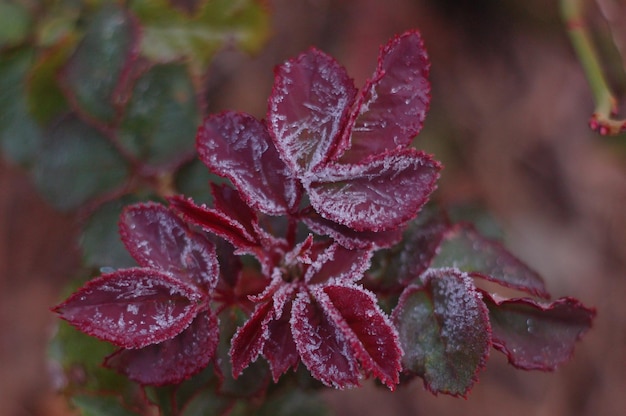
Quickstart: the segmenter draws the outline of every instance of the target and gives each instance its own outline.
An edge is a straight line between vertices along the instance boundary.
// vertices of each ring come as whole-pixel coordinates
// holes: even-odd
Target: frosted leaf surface
[[[461,223],[456,225],[446,233],[438,249],[437,254],[432,261],[432,267],[453,267],[469,273],[473,276],[487,279],[512,288],[519,289],[540,297],[549,298],[542,278],[535,271],[531,269],[514,256],[497,241],[490,240],[482,236],[470,225]]]
[[[307,270],[305,276],[305,280],[308,284],[331,283],[352,283],[360,280],[365,272],[369,268],[372,251],[368,249],[356,250],[349,250],[337,244],[333,244],[317,256],[312,264]]]
[[[312,376],[328,386],[341,389],[359,385],[360,375],[356,358],[343,332],[325,313],[322,306],[313,301],[308,293],[302,291],[293,302],[290,324],[295,343],[302,362],[310,372]]]
[[[231,340],[231,348],[229,353],[231,358],[233,377],[237,378],[242,372],[251,362],[255,361],[262,350],[269,336],[268,322],[273,318],[274,311],[272,302],[268,302],[259,304],[252,315],[243,326],[239,328]]]
[[[301,191],[300,185],[280,158],[264,123],[247,114],[228,112],[206,118],[199,130],[197,137],[197,147],[201,160],[216,174],[229,178],[246,200],[247,205],[269,215],[282,215],[293,210],[299,202]]]
[[[216,285],[219,273],[218,263],[214,245],[203,236],[191,231],[182,220],[166,207],[155,203],[133,205],[127,208],[122,213],[119,224],[121,237],[127,249],[141,266],[153,268],[171,273],[176,277],[200,286],[208,291]]]
[[[284,304],[279,317],[274,319],[268,323],[269,335],[267,340],[263,348],[262,354],[268,361],[274,382],[278,382],[279,377],[291,368],[295,369],[300,361],[291,330],[290,322],[292,302],[280,302]]]
[[[311,204],[318,213],[327,219],[345,225],[358,231],[383,231],[396,228],[414,217],[435,189],[435,183],[439,176],[440,164],[421,152],[410,148],[396,151],[369,159],[365,163],[350,165],[329,164],[317,172],[317,177],[307,187]]]
[[[430,85],[428,78],[430,64],[419,33],[415,31],[411,31],[391,40],[381,51],[376,72],[363,89],[342,142],[351,148],[343,155],[342,161],[351,162],[358,161],[368,156],[383,153],[394,149],[399,146],[404,147],[410,144],[414,136],[421,130],[430,103]]]
[[[254,236],[256,232],[254,224],[258,222],[258,218],[256,214],[241,197],[240,193],[234,189],[224,184],[220,185],[211,183],[211,193],[213,197],[213,205],[216,210],[227,215],[238,223],[242,225],[250,236]]]
[[[399,342],[397,332],[387,317],[378,306],[375,296],[370,292],[358,286],[329,285],[315,291],[314,294],[319,303],[324,306],[326,310],[331,309],[327,302],[332,303],[333,313],[328,314],[334,319],[337,326],[342,329],[362,367],[366,372],[370,372],[392,391],[399,382],[399,373],[401,369],[401,360],[402,352]],[[320,291],[322,290],[326,297],[322,297]]]
[[[402,230],[398,229],[377,232],[369,231],[357,231],[344,225],[325,219],[312,210],[301,220],[313,231],[318,234],[329,236],[338,243],[348,249],[363,249],[371,247],[376,248],[386,248],[396,244],[402,239]]]
[[[209,312],[201,312],[194,320],[189,327],[175,337],[160,343],[151,345],[138,349],[122,349],[106,358],[104,365],[124,374],[130,379],[144,385],[159,385],[180,383],[205,368],[213,358],[218,343],[219,331],[217,318]]]
[[[250,234],[244,225],[234,219],[225,213],[221,211],[197,205],[192,201],[179,196],[175,196],[168,199],[170,206],[173,210],[181,215],[190,223],[197,225],[214,234],[225,239],[239,249],[246,250],[259,245],[255,236]]]
[[[584,306],[578,300],[570,298],[562,298],[548,304],[542,304],[530,299],[518,299],[496,300],[484,292],[484,298],[489,310],[491,324],[493,331],[493,343],[495,348],[507,355],[509,362],[517,368],[550,371],[569,360],[574,350],[575,344],[591,327],[595,311]]]
[[[200,309],[203,294],[193,286],[182,282],[167,274],[150,269],[131,268],[104,275],[90,281],[54,309],[64,319],[85,333],[125,348],[139,348],[164,341],[177,335],[189,325]]]
[[[268,117],[268,128],[281,157],[293,171],[300,175],[326,162],[337,143],[348,117],[348,113],[354,101],[357,92],[345,69],[331,57],[314,48],[277,68],[275,75],[275,82],[269,102]]]
[[[456,396],[466,396],[472,386],[477,380],[477,374],[485,365],[491,344],[491,332],[488,317],[488,311],[472,281],[467,275],[452,269],[441,269],[426,273],[424,287],[409,286],[402,294],[393,315],[404,354],[402,361],[405,371],[412,372],[422,377],[428,390],[434,393],[444,393]]]

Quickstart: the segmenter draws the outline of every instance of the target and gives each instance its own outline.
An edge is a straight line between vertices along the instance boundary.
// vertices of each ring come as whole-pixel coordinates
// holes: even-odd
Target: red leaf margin
[[[528,370],[554,371],[557,367],[570,359],[574,351],[575,343],[591,328],[593,320],[596,314],[596,309],[585,307],[579,300],[569,297],[561,298],[547,304],[541,303],[529,298],[498,299],[481,289],[484,301],[489,308],[492,325],[492,338],[494,348],[506,355],[510,364],[519,369]],[[511,325],[507,328],[502,328],[499,322],[503,317],[497,313],[504,314],[509,313],[522,320],[521,331],[515,331],[516,325]],[[538,326],[543,319],[553,324],[552,328],[543,329]],[[558,338],[557,342],[546,338]],[[514,331],[512,334],[507,329]]]
[[[146,268],[129,268],[102,275],[88,282],[60,304],[51,309],[82,332],[124,348],[140,348],[165,341],[176,336],[189,326],[195,317],[205,306],[206,295],[194,286],[179,280],[166,273]],[[180,310],[174,317],[170,316],[173,306]],[[149,311],[142,311],[142,308],[153,309]]]

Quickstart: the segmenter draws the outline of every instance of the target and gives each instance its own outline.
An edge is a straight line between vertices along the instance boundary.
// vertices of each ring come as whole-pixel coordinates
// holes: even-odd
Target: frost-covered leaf
[[[119,4],[112,2],[106,2],[94,16],[87,26],[87,30],[83,39],[70,59],[61,74],[61,82],[66,93],[78,111],[86,113],[90,117],[106,122],[112,122],[116,115],[116,94],[123,92],[118,90],[120,86],[125,84],[124,80],[130,73],[130,67],[138,52],[139,30],[136,22],[128,12]]]
[[[199,226],[212,233],[225,239],[239,249],[246,250],[258,245],[256,236],[250,235],[245,226],[235,220],[225,213],[221,211],[194,204],[192,201],[181,196],[177,196],[168,199],[171,207],[174,211],[180,214],[189,222]]]
[[[400,229],[376,232],[370,231],[357,231],[344,225],[325,219],[311,209],[302,220],[311,230],[317,234],[329,236],[344,247],[348,249],[364,249],[369,247],[380,248],[384,248],[389,247],[399,242],[402,237],[402,230]]]
[[[542,278],[535,271],[531,269],[514,256],[499,242],[487,239],[480,235],[471,225],[460,223],[451,228],[445,235],[432,262],[431,267],[454,267],[469,273],[473,276],[480,277],[512,288],[519,289],[540,297],[549,298]]]
[[[106,358],[105,366],[116,370],[124,374],[130,379],[144,385],[159,385],[179,383],[204,369],[210,362],[214,355],[218,343],[219,331],[217,318],[211,312],[203,312],[198,314],[189,327],[175,337],[156,344],[152,344],[138,349],[122,349]]]
[[[406,147],[421,129],[430,101],[430,87],[428,76],[430,64],[419,33],[415,31],[411,31],[391,40],[381,51],[376,72],[362,91],[348,127],[343,142],[350,147],[341,160],[353,162],[361,160],[366,157],[392,150],[399,146]]]
[[[356,282],[362,278],[365,271],[369,268],[372,252],[371,248],[354,250],[347,249],[337,244],[333,244],[315,256],[310,266],[306,271],[305,276],[305,280],[308,284],[331,283],[347,284]]]
[[[245,203],[241,197],[241,194],[231,187],[225,184],[219,185],[211,182],[210,187],[213,200],[213,205],[215,209],[223,213],[227,213],[229,217],[242,225],[250,236],[256,235],[257,231],[254,225],[258,222],[258,218],[256,212]]]
[[[327,165],[317,173],[316,179],[306,187],[309,193],[311,205],[324,217],[359,231],[383,231],[396,228],[414,217],[435,189],[435,183],[439,176],[440,164],[425,154],[410,148],[396,151],[369,159],[365,163],[350,165],[341,165],[335,164]]]
[[[136,204],[126,208],[122,213],[119,224],[121,237],[128,250],[141,266],[148,267],[171,273],[174,277],[199,286],[208,292],[217,284],[219,274],[217,257],[214,244],[202,235],[191,231],[183,221],[165,206],[155,203]]]
[[[197,137],[197,146],[200,158],[215,173],[229,178],[246,200],[246,204],[268,215],[283,215],[297,207],[300,199],[301,187],[280,158],[266,128],[265,124],[246,114],[231,112],[227,112],[207,118],[199,129]]]
[[[576,343],[590,328],[596,311],[586,307],[577,300],[570,298],[562,298],[548,304],[542,304],[526,298],[502,300],[495,299],[486,293],[482,293],[489,310],[491,324],[493,331],[493,344],[495,348],[507,355],[509,362],[516,367],[527,370],[554,370],[559,365],[569,360],[573,352]]]
[[[378,306],[375,296],[370,292],[356,286],[328,285],[313,292],[318,302],[346,337],[356,357],[365,371],[371,373],[392,391],[399,382],[399,373],[402,367],[401,362],[402,350],[399,344],[398,334],[390,321]]]
[[[196,127],[200,120],[200,111],[193,83],[184,64],[177,63],[156,65],[140,77],[134,84],[130,100],[125,108],[124,117],[118,134],[119,142],[127,151],[138,159],[152,165],[163,166],[175,165],[187,159],[191,159],[194,149]]]
[[[110,342],[124,348],[139,348],[152,344],[162,342],[175,336],[184,330],[198,313],[203,295],[193,286],[185,284],[167,274],[149,269],[133,268],[120,270],[100,277],[90,281],[54,309],[61,317],[85,333]]]
[[[57,123],[47,134],[41,146],[34,168],[34,178],[36,186],[45,198],[58,209],[65,210],[74,209],[96,197],[112,191],[121,186],[127,178],[129,171],[126,162],[111,144],[106,136],[99,130],[87,124],[75,117],[70,116]]]
[[[272,302],[266,302],[259,305],[251,316],[242,327],[239,328],[231,340],[231,348],[229,354],[231,358],[233,377],[237,378],[250,363],[256,360],[259,355],[262,351],[264,345],[269,335],[268,323],[273,317],[274,310]]]
[[[342,330],[324,311],[322,306],[312,299],[308,293],[302,291],[293,302],[290,324],[295,343],[302,362],[310,372],[312,376],[328,386],[342,389],[348,387],[358,386],[360,377],[357,360],[351,348],[350,343]]]
[[[195,76],[203,75],[212,57],[219,48],[225,45],[234,44],[247,51],[256,51],[264,44],[269,34],[269,14],[262,2],[255,0],[242,0],[234,2],[230,0],[218,0],[204,1],[196,13],[190,14],[178,8],[172,8],[168,0],[139,0],[131,2],[130,6],[141,22],[143,34],[141,42],[141,53],[152,61],[165,62],[188,60]]]
[[[300,359],[292,334],[290,322],[292,302],[285,299],[279,299],[279,303],[283,303],[279,318],[276,317],[268,323],[268,338],[263,347],[262,354],[268,361],[274,382],[278,382],[280,376],[291,368],[295,369],[300,361]],[[275,300],[274,305],[275,311],[277,306]]]
[[[393,315],[404,354],[402,361],[405,370],[423,377],[425,385],[432,393],[443,393],[459,396],[465,396],[476,381],[478,372],[484,367],[491,344],[491,333],[487,309],[469,276],[453,269],[440,269],[426,273],[424,287],[409,286],[402,294]]]
[[[276,70],[274,87],[269,101],[268,120],[268,127],[280,155],[293,171],[301,175],[326,162],[337,144],[348,117],[348,113],[356,96],[356,90],[345,70],[331,57],[316,49],[312,49],[285,63]]]

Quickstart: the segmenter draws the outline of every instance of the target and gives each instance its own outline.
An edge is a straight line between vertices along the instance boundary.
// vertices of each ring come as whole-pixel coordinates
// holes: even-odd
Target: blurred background
[[[311,46],[324,50],[344,65],[360,87],[375,69],[379,47],[395,34],[418,27],[431,59],[432,105],[416,145],[433,153],[445,166],[436,196],[445,203],[478,206],[488,211],[503,230],[508,248],[543,275],[553,297],[572,296],[598,309],[594,327],[578,344],[573,359],[554,373],[524,372],[510,367],[503,356],[495,351],[467,400],[429,394],[418,380],[391,393],[365,381],[363,389],[325,392],[323,397],[338,414],[345,415],[600,415],[626,415],[626,161],[626,134],[607,139],[591,132],[586,124],[594,108],[592,95],[559,15],[558,1],[530,0],[342,0],[268,0],[272,34],[267,44],[255,56],[228,49],[218,53],[209,70],[209,112],[235,108],[263,118],[273,81],[273,67]],[[46,344],[54,329],[55,318],[48,308],[60,299],[60,290],[75,274],[80,262],[77,218],[57,212],[42,200],[23,171],[5,161],[0,161],[0,416],[70,415],[64,399],[56,396],[45,353]],[[626,108],[623,65],[607,64],[622,108]],[[600,32],[611,29],[593,0],[586,15]],[[626,25],[626,2],[613,0],[615,22]],[[607,47],[609,57],[615,58],[610,39],[599,37],[599,44]]]

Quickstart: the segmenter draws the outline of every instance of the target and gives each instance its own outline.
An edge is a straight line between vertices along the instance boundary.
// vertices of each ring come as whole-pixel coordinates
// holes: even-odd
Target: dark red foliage
[[[277,67],[266,121],[241,113],[229,111],[207,117],[198,130],[196,145],[201,160],[214,173],[228,179],[233,186],[211,184],[213,205],[199,205],[183,195],[168,197],[169,207],[154,203],[138,204],[123,210],[119,226],[122,240],[139,267],[114,271],[90,281],[53,310],[81,331],[121,346],[104,363],[142,384],[158,385],[182,382],[214,361],[222,383],[227,378],[222,368],[228,345],[233,377],[238,379],[260,355],[268,362],[273,381],[302,363],[316,380],[339,389],[358,385],[362,376],[372,376],[393,391],[403,373],[422,376],[429,391],[465,397],[485,364],[491,345],[506,354],[513,365],[527,369],[552,369],[570,356],[575,341],[589,328],[594,312],[569,297],[544,305],[530,298],[501,300],[477,289],[473,279],[480,278],[539,297],[549,298],[542,279],[497,242],[484,237],[468,224],[453,224],[441,213],[412,221],[433,193],[441,165],[427,154],[409,146],[421,129],[430,100],[429,63],[418,32],[411,31],[393,39],[381,49],[376,71],[359,92],[340,63],[315,48]],[[231,321],[221,331],[230,338],[221,340],[217,315],[232,319],[242,312],[250,316],[237,330]],[[379,306],[378,294],[391,306],[400,295],[391,320]],[[364,287],[360,283],[377,256]],[[269,380],[268,371],[258,379]],[[108,108],[102,110],[106,122]]]

